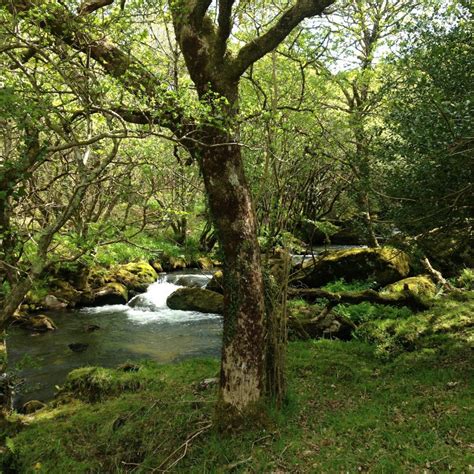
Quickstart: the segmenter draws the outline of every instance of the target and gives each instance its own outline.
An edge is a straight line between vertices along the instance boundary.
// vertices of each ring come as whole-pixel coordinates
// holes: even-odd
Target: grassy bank
[[[223,436],[213,431],[212,420],[215,387],[199,389],[199,381],[218,375],[218,360],[192,360],[173,366],[159,366],[144,362],[136,372],[134,366],[117,370],[81,369],[73,373],[55,405],[29,416],[15,416],[16,424],[10,426],[3,454],[3,472],[161,472],[167,470],[179,472],[469,472],[474,464],[474,438],[472,344],[474,303],[471,299],[448,299],[438,303],[431,311],[391,321],[389,330],[385,319],[370,321],[373,337],[349,342],[325,341],[291,342],[288,352],[289,400],[282,412],[271,412],[265,425],[251,432]],[[408,326],[413,337],[410,346],[381,357],[378,349],[383,333],[393,338],[401,337]]]

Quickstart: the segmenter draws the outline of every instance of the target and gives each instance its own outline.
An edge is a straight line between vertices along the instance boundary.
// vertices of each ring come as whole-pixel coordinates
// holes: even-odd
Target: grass
[[[326,340],[290,343],[288,353],[288,403],[281,412],[269,409],[269,422],[253,431],[224,436],[212,429],[215,388],[199,391],[195,385],[203,379],[216,376],[219,368],[217,360],[192,360],[168,367],[144,363],[138,372],[106,369],[83,369],[72,374],[60,399],[52,407],[33,416],[16,416],[24,426],[16,433],[10,432],[3,458],[4,472],[80,473],[85,472],[217,472],[369,472],[378,473],[413,472],[470,472],[474,463],[474,440],[472,343],[474,303],[472,298],[467,301],[445,299],[429,311],[394,320],[392,331],[415,333],[415,344],[407,351],[400,352],[387,360],[377,356],[377,344],[359,340],[345,342]]]

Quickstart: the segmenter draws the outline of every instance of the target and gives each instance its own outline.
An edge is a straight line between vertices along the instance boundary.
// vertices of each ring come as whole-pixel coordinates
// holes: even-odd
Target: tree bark
[[[261,400],[265,393],[265,353],[261,350],[265,343],[264,315],[265,311],[264,293],[259,246],[257,241],[256,220],[249,189],[245,178],[240,146],[232,143],[228,136],[217,129],[207,130],[207,139],[213,144],[203,148],[200,164],[208,197],[209,206],[224,255],[224,328],[221,373],[221,402],[239,412],[243,412],[248,406]]]

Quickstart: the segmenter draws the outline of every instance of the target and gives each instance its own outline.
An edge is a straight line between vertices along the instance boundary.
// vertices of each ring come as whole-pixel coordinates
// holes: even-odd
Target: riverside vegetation
[[[178,0],[0,0],[0,453],[3,472],[469,472],[474,469],[472,396],[473,304],[473,25],[471,4],[462,0],[294,0],[290,1]],[[35,371],[46,381],[56,380],[34,400],[18,375]],[[221,353],[220,359],[181,359],[192,354],[197,339],[205,355]],[[99,349],[114,351],[114,358],[98,358]],[[167,358],[159,359],[160,345],[168,346]],[[177,360],[175,365],[159,365],[157,360]],[[182,355],[179,340],[191,350]],[[137,360],[143,353],[156,360]]]

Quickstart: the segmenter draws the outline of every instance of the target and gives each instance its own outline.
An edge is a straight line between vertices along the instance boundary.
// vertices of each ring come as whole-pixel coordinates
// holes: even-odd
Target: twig
[[[204,432],[208,430],[212,425],[212,423],[208,423],[208,424],[196,432],[192,435],[182,444],[176,449],[156,468],[150,472],[155,472],[161,470],[161,468],[165,466],[168,461],[173,458],[173,456],[183,448],[185,449],[182,454],[171,464],[165,469],[165,471],[169,470],[177,464],[181,460],[186,456],[189,445],[193,439],[199,436]]]

